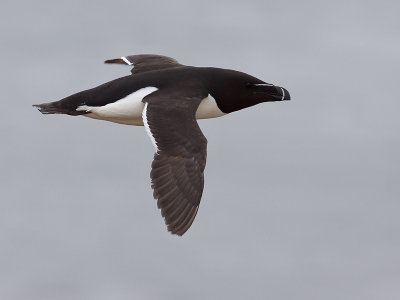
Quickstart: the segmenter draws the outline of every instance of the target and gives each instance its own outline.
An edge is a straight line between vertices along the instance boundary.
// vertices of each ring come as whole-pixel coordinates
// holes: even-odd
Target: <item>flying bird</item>
[[[130,125],[144,126],[155,148],[154,158],[150,175],[153,194],[169,231],[173,234],[182,235],[189,229],[197,213],[203,191],[207,149],[207,140],[199,128],[196,119],[214,118],[264,102],[268,102],[290,100],[289,92],[284,88],[263,81],[245,73],[232,70],[210,67],[197,67],[182,65],[172,58],[159,55],[143,54],[123,57],[104,61],[108,64],[124,64],[132,67],[131,75],[116,79],[94,88],[82,91],[55,102],[34,105],[42,114],[65,114],[75,116],[82,116]]]

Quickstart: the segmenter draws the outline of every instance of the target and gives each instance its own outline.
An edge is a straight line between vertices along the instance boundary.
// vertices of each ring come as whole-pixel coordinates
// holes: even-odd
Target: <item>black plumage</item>
[[[104,61],[108,63],[125,64],[133,67],[130,75],[108,82],[97,87],[80,92],[55,102],[34,105],[44,114],[54,114],[83,115],[125,124],[145,125],[155,143],[156,151],[152,165],[151,178],[155,198],[170,232],[179,235],[184,234],[192,224],[198,210],[204,187],[204,174],[207,152],[207,140],[202,133],[196,121],[196,115],[203,101],[216,101],[210,117],[215,117],[264,102],[290,100],[290,95],[286,89],[265,82],[250,75],[238,71],[215,68],[203,68],[186,66],[169,57],[156,55],[133,55]],[[140,100],[144,106],[136,105],[140,111],[131,111],[136,115],[140,112],[140,120],[130,123],[122,118],[127,116],[116,109],[118,102],[127,99],[139,91],[146,92]],[[106,113],[117,115],[117,117],[111,117]],[[141,116],[143,112],[143,124]],[[111,109],[112,104],[116,105]]]

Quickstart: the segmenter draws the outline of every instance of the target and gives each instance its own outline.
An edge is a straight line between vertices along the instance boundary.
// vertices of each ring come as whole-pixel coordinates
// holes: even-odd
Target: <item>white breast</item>
[[[218,117],[225,115],[218,107],[214,98],[210,94],[205,98],[203,99],[198,108],[196,112],[196,118],[199,119],[215,118]]]

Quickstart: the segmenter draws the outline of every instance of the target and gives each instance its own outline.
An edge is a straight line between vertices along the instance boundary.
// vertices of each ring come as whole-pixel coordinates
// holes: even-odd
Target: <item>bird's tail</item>
[[[58,101],[54,102],[40,104],[36,104],[32,106],[35,107],[43,114],[60,114],[77,115],[81,115],[85,113],[86,112],[80,111],[76,111],[76,109],[73,109],[61,101]]]
[[[63,113],[62,110],[60,112],[60,108],[53,102],[54,103],[50,103],[36,104],[32,106],[38,108],[39,111],[43,114],[52,114]]]

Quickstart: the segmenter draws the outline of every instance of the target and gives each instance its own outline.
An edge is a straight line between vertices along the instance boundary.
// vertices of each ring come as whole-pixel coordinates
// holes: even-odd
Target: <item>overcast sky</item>
[[[125,300],[185,299],[376,300],[394,300],[400,298],[400,232],[399,137],[400,1],[55,1],[5,1],[0,12],[1,54],[0,167],[0,298],[10,300],[118,299]],[[129,67],[102,64],[105,59],[140,53],[152,53],[172,56],[185,65],[212,66],[239,70],[288,89],[293,101],[278,103],[266,103],[216,119],[199,121],[208,142],[208,158],[205,176],[205,189],[197,218],[189,231],[181,238],[168,233],[152,195],[149,175],[154,149],[143,127],[126,126],[80,117],[41,115],[31,104],[58,100],[71,94],[129,74]]]

